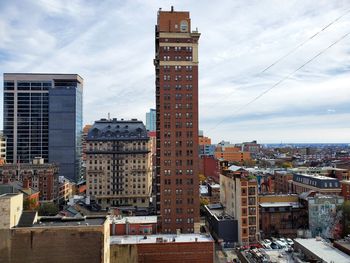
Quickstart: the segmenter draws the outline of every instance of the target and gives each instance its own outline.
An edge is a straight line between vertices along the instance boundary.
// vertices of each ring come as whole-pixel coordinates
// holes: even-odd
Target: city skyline
[[[107,116],[109,111],[112,117],[128,119],[137,118],[145,121],[145,113],[151,108],[155,108],[155,81],[153,64],[155,15],[159,7],[168,11],[173,4],[176,11],[186,10],[191,11],[193,31],[197,27],[202,34],[199,54],[201,67],[199,73],[199,128],[215,142],[226,140],[233,142],[249,141],[255,139],[262,143],[295,142],[350,142],[350,111],[348,106],[350,95],[348,87],[350,64],[347,47],[350,42],[350,37],[345,38],[281,84],[253,103],[245,107],[249,102],[347,33],[350,23],[349,7],[345,1],[336,3],[308,1],[303,3],[292,1],[282,3],[278,1],[252,1],[249,5],[242,1],[235,2],[225,1],[219,5],[209,2],[173,3],[169,1],[152,2],[132,1],[121,2],[108,1],[95,5],[87,1],[51,1],[47,3],[43,1],[9,1],[0,3],[0,36],[3,40],[0,46],[0,73],[10,72],[65,73],[77,73],[85,79],[84,94],[84,124]],[[262,73],[264,69],[305,41],[337,18],[338,20],[279,63]]]

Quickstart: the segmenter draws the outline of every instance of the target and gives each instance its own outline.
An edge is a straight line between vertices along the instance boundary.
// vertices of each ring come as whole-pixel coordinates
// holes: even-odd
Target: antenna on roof
[[[110,113],[108,111],[108,120],[110,120]]]

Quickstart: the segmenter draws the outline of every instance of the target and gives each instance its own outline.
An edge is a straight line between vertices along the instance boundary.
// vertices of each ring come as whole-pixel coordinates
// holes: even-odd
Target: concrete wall
[[[20,216],[23,210],[23,194],[6,194],[1,196],[0,197],[0,229],[8,229],[14,226],[18,223]]]
[[[135,244],[119,244],[117,245],[115,244],[110,246],[110,263],[136,263],[138,262],[137,245]]]
[[[103,226],[89,227],[65,227],[33,228],[17,228],[5,231],[5,230],[0,231],[0,262],[5,263],[9,262],[14,263],[30,262],[41,263],[83,263],[87,262],[92,263],[109,262],[109,243],[104,246],[104,232],[108,233],[108,229],[104,230]]]

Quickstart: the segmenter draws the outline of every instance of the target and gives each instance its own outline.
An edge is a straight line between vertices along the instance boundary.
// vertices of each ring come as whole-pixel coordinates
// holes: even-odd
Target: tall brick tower
[[[156,105],[157,163],[156,176],[157,198],[157,210],[159,217],[159,224],[163,233],[190,233],[199,231],[199,190],[198,167],[198,41],[201,34],[196,31],[191,31],[191,23],[189,12],[175,12],[172,6],[171,11],[158,11],[157,22],[155,29],[155,58],[154,62],[156,74]]]

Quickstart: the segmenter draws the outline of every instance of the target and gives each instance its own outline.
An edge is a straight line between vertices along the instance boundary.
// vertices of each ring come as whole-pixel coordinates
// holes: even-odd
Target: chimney
[[[171,6],[171,12],[174,12],[174,8],[175,7]]]

